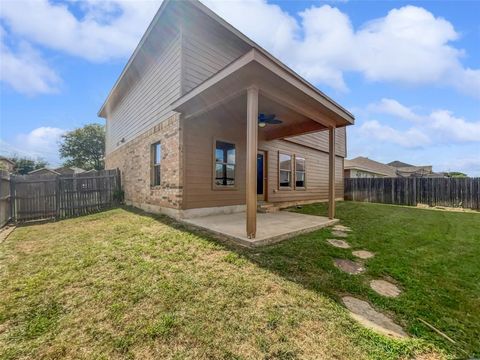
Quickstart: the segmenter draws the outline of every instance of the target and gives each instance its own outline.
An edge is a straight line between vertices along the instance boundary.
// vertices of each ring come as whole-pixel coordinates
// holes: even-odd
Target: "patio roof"
[[[258,87],[260,96],[268,99],[322,125],[323,129],[330,127],[341,127],[354,124],[354,117],[347,111],[332,101],[322,93],[307,85],[299,78],[256,49],[253,49],[220,71],[209,78],[176,101],[172,105],[173,110],[183,113],[186,118],[208,111],[235,98],[245,94],[247,88],[254,86]],[[317,131],[322,129],[318,127],[307,125],[305,130]]]

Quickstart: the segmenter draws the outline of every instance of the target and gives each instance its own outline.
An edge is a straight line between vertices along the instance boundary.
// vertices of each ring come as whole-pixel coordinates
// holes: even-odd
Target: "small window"
[[[282,188],[291,188],[292,186],[292,156],[290,155],[279,153],[279,187]]]
[[[295,156],[295,184],[296,188],[305,188],[305,160],[304,158]]]
[[[235,184],[236,153],[235,144],[225,142],[221,141],[216,141],[215,152],[215,186],[221,187],[226,186],[234,186]]]
[[[160,143],[156,143],[152,145],[152,186],[159,186],[161,183],[161,160],[162,154],[161,145]]]

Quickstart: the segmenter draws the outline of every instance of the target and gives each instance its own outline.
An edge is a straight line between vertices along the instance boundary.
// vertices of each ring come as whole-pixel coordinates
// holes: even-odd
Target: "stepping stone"
[[[333,236],[338,237],[345,238],[349,235],[348,234],[342,231],[339,231],[333,230],[332,233]]]
[[[356,262],[350,260],[344,259],[334,259],[334,265],[341,270],[347,273],[354,275],[359,274],[365,271],[365,268],[360,264]]]
[[[327,242],[331,245],[338,248],[341,248],[345,249],[350,248],[350,246],[346,241],[337,239],[327,239]]]
[[[374,257],[374,254],[371,252],[364,250],[356,250],[358,251],[353,251],[352,254],[357,257],[361,259],[368,259]]]
[[[387,281],[383,280],[372,280],[370,283],[370,287],[376,292],[381,295],[387,297],[397,297],[400,295],[401,291],[397,286]]]
[[[348,227],[343,225],[335,225],[333,228],[333,230],[346,232],[350,232],[352,231],[351,228]]]
[[[367,302],[350,296],[342,297],[342,301],[350,312],[350,315],[364,326],[385,335],[398,338],[404,338],[408,336],[402,328],[385,315],[377,311]]]

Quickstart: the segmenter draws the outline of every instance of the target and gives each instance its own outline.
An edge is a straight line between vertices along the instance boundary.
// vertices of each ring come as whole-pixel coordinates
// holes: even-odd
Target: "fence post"
[[[11,221],[16,222],[15,207],[15,177],[14,175],[10,175],[10,215]]]
[[[60,217],[60,182],[59,175],[56,175],[55,184],[55,220],[59,219]]]

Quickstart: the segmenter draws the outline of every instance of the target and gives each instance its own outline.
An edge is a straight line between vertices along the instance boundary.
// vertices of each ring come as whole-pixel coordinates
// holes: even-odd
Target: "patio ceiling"
[[[219,72],[208,79],[172,104],[173,110],[180,112],[187,118],[227,105],[231,106],[230,110],[238,110],[239,114],[246,114],[246,89],[253,86],[259,89],[259,113],[274,114],[284,122],[280,125],[267,126],[265,134],[267,140],[271,140],[290,136],[353,124],[354,120],[353,116],[321,93],[306,86],[302,82],[253,48],[252,50]]]

